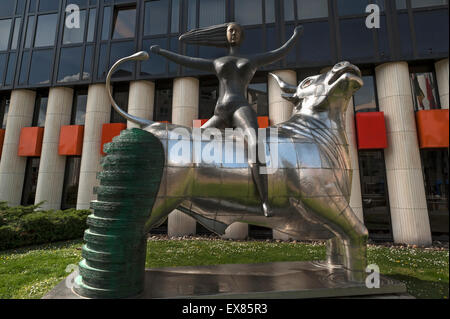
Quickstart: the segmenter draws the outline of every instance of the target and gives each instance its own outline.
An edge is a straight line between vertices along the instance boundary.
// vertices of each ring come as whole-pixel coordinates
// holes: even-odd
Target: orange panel
[[[60,131],[60,135],[59,146],[58,151],[59,155],[68,156],[78,156],[82,155],[82,151],[84,132],[84,126],[78,125],[73,125],[69,126],[62,126]]]
[[[262,117],[258,117],[258,122],[259,128],[265,128],[269,127],[269,117],[267,116],[260,116]]]
[[[41,155],[44,130],[44,127],[26,127],[21,129],[18,151],[18,156],[27,157],[38,157]]]
[[[208,119],[202,119],[198,120],[194,120],[193,122],[193,126],[194,128],[198,128],[202,127],[205,123],[209,121]]]
[[[106,144],[112,142],[113,138],[119,135],[121,131],[126,129],[127,128],[127,124],[123,123],[110,123],[108,124],[104,124],[102,128],[102,138],[101,149],[100,151],[102,155],[106,155],[103,151],[105,143]]]
[[[0,129],[0,157],[1,159],[3,145],[4,141],[5,133],[6,132],[5,129]]]
[[[362,150],[369,149],[386,149],[388,146],[387,136],[384,113],[382,112],[360,112],[356,114],[356,125],[358,141],[358,149]]]
[[[435,110],[424,110],[416,112],[417,129],[419,138],[420,148],[449,148],[449,110],[445,109],[437,109]]]

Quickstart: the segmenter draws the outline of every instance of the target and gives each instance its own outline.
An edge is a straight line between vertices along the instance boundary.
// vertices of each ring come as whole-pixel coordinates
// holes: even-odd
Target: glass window
[[[275,23],[276,19],[275,4],[275,0],[265,0],[265,23]]]
[[[312,1],[308,0],[297,0],[297,16],[299,20],[303,19],[307,19],[318,18],[328,17],[328,0],[316,0]]]
[[[68,28],[66,22],[64,25],[64,30],[63,43],[66,44],[81,43],[85,40],[84,39],[86,20],[86,10],[81,10],[80,13],[80,28],[72,27],[73,28]],[[67,17],[67,12],[66,15]]]
[[[86,46],[85,51],[84,61],[83,74],[83,80],[85,80],[91,78],[92,74],[92,67],[93,53],[94,49],[93,46]]]
[[[81,63],[82,57],[83,47],[73,47],[69,48],[61,48],[61,55],[59,63],[58,78],[58,82],[71,82],[80,80]]]
[[[200,0],[199,21],[199,27],[203,27],[221,24],[225,22],[225,0]]]
[[[59,1],[51,0],[40,0],[39,3],[39,11],[51,11],[58,10],[59,6]]]
[[[37,0],[30,0],[29,3],[29,12],[31,13],[36,11]]]
[[[197,0],[188,0],[188,18],[187,29],[190,30],[195,29],[197,26],[197,4]]]
[[[38,175],[39,172],[40,158],[33,158],[31,157],[27,159],[26,172],[25,170],[24,184],[23,188],[21,205],[26,206],[34,205],[35,198],[37,185]]]
[[[296,0],[284,0],[284,17],[285,21],[291,21],[295,20],[295,10],[294,1]]]
[[[32,44],[33,38],[33,33],[35,21],[35,16],[29,16],[28,18],[26,35],[25,48],[30,48]]]
[[[13,15],[14,9],[15,1],[9,0],[5,0],[7,1],[0,1],[0,17],[8,17]]]
[[[20,18],[16,18],[14,26],[14,30],[13,37],[11,45],[11,50],[16,50],[18,45],[18,41],[20,29],[22,19]]]
[[[262,23],[262,0],[247,0],[245,1],[241,1],[235,2],[235,18],[236,22],[242,25],[253,25]]]
[[[4,72],[6,70],[6,66],[8,54],[6,53],[2,54],[0,54],[0,87],[2,86],[3,82],[2,83]]]
[[[412,93],[414,101],[414,107],[416,111],[421,110],[425,110],[436,109],[440,108],[438,104],[437,93],[437,88],[433,73],[431,72],[427,72],[423,73],[411,73],[411,83]]]
[[[53,50],[45,50],[43,51],[34,51],[33,53],[30,72],[29,77],[29,84],[46,84],[50,83],[52,66],[53,62]]]
[[[342,48],[342,60],[349,60],[357,58],[366,58],[373,57],[375,52],[374,49],[373,31],[367,28],[365,24],[365,19],[357,18],[359,19],[346,19],[340,21],[340,29]]]
[[[449,203],[448,199],[449,189],[449,176],[448,153],[448,149],[430,149],[421,151],[426,195],[430,223],[433,239],[438,240],[448,240],[449,226]]]
[[[159,55],[152,55],[152,57],[146,61],[140,63],[141,67],[141,75],[160,75],[166,73],[167,59],[166,59]],[[147,40],[143,41],[143,46],[144,50],[148,50],[153,45],[158,45],[163,48],[167,49],[167,39],[163,38],[155,39]]]
[[[385,163],[383,151],[377,150],[371,151],[359,151],[359,159],[361,171],[360,175],[364,217],[364,222],[369,231],[369,238],[381,240],[391,240],[391,229],[390,210],[387,191]]]
[[[113,32],[113,39],[133,38],[135,34],[136,20],[136,7],[130,7],[128,8],[119,8],[115,11],[114,15]]]
[[[161,122],[165,121],[168,122],[172,122],[172,107],[173,91],[171,85],[167,84],[161,84],[157,83],[155,98],[155,104],[154,117],[155,121]]]
[[[144,35],[166,34],[168,30],[167,31],[168,25],[168,18],[169,0],[158,0],[145,3],[145,12]]]
[[[300,53],[300,60],[302,63],[315,62],[320,62],[327,63],[332,59],[331,55],[330,32],[330,26],[328,21],[317,22],[303,23],[304,33],[301,39],[297,44],[298,50]],[[286,38],[291,37],[293,30],[291,29],[289,34],[286,35]]]
[[[132,55],[135,51],[134,42],[119,42],[111,44],[110,59],[110,66],[112,66],[115,62],[124,57]],[[114,74],[112,78],[131,76],[133,72],[135,63],[130,61],[123,64],[119,66],[119,67]],[[105,73],[109,71],[108,69]]]
[[[12,19],[6,19],[4,20],[0,20],[0,51],[4,51],[8,49],[9,40],[10,36],[11,30]]]
[[[398,10],[407,9],[407,7],[406,0],[397,0],[395,1],[396,5],[396,9]]]
[[[265,82],[265,79],[254,79],[248,88],[247,94],[248,100],[250,104],[257,114],[259,116],[269,116],[268,101],[268,95],[267,82]]]
[[[32,126],[35,127],[44,127],[45,125],[46,114],[47,112],[48,94],[38,94],[35,104],[35,107],[33,117]]]
[[[364,86],[359,90],[355,94],[353,99],[355,108],[355,112],[372,112],[377,111],[376,96],[375,79],[373,75],[363,76]]]
[[[103,17],[102,36],[101,40],[108,40],[110,36],[110,28],[112,11],[111,7],[105,7],[104,10]]]
[[[338,12],[340,16],[349,15],[361,15],[366,14],[366,9],[367,5],[374,1],[366,0],[338,0],[337,2]]]
[[[74,96],[74,100],[72,112],[71,125],[84,125],[85,123],[85,119],[87,104],[88,94],[87,90],[76,90]]]
[[[439,53],[445,53],[448,57],[449,39],[449,28],[443,26],[448,26],[449,20],[448,10],[431,10],[433,11],[414,12],[414,22],[417,46],[417,50],[420,56],[428,57],[429,55]]]
[[[26,2],[26,0],[19,0],[17,1],[16,14],[23,14],[25,8]]]
[[[96,25],[96,18],[97,10],[95,9],[90,9],[89,14],[89,21],[88,28],[87,41],[89,42],[93,42],[94,40],[94,36]]]
[[[7,119],[9,110],[10,100],[9,98],[3,97],[0,101],[0,128],[2,129],[6,129]]]
[[[55,42],[55,39],[57,27],[58,14],[50,14],[48,15],[42,15],[38,16],[36,33],[35,40],[35,47],[53,46]]]
[[[411,0],[411,7],[414,8],[418,8],[435,6],[446,5],[448,4],[448,0]]]
[[[173,33],[177,33],[179,32],[179,28],[180,10],[180,0],[172,0],[172,7],[171,26],[171,32]]]
[[[128,85],[120,84],[115,84],[113,90],[113,95],[114,99],[119,106],[120,106],[126,113],[128,109],[129,91],[129,87]],[[119,115],[115,109],[112,109],[111,114],[111,123],[127,123],[126,119]]]
[[[261,40],[263,36],[262,34],[262,30],[259,28],[255,29],[251,28],[253,29],[246,29],[245,32],[245,39],[242,45],[241,50],[243,54],[251,54],[258,53],[262,52],[263,49]]]
[[[9,57],[8,66],[5,81],[5,86],[11,85],[13,82],[15,74],[16,60],[16,53],[11,53]]]
[[[19,80],[19,84],[26,84],[28,81],[28,75],[30,57],[30,53],[29,51],[25,51],[22,56],[21,66]]]
[[[62,211],[63,210],[74,208],[76,208],[79,182],[79,178],[81,165],[81,157],[77,156],[69,156],[66,161],[66,165],[62,196],[61,207]]]

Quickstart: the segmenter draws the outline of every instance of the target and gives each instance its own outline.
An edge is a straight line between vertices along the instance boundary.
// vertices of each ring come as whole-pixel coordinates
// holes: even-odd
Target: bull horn
[[[276,75],[272,73],[269,73],[269,75],[273,77],[278,83],[282,91],[286,93],[292,93],[290,94],[296,93],[297,89],[297,87],[289,84],[285,82],[279,77]]]
[[[147,126],[154,124],[155,122],[134,116],[124,111],[115,101],[112,94],[111,87],[111,78],[116,69],[122,64],[129,61],[144,61],[149,59],[149,55],[146,51],[141,51],[130,56],[123,58],[119,60],[113,65],[108,74],[106,80],[106,84],[109,98],[114,109],[123,117],[127,120],[136,124],[140,126],[141,128]]]

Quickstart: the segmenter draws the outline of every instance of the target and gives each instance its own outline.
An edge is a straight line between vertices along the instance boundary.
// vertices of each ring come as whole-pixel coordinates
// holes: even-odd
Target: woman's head
[[[180,36],[179,40],[189,44],[193,44],[211,46],[222,47],[239,46],[242,42],[244,38],[243,28],[238,24],[234,22],[229,23],[192,30]]]

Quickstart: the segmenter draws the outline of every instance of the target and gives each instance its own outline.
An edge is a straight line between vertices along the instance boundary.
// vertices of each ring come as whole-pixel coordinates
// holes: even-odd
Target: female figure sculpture
[[[239,50],[244,38],[243,30],[238,23],[229,23],[215,26],[193,30],[182,35],[179,40],[186,43],[229,48],[229,52],[227,56],[214,59],[195,58],[181,55],[162,49],[158,46],[151,46],[151,52],[158,54],[180,65],[216,74],[219,80],[219,97],[215,109],[214,116],[201,128],[239,128],[243,130],[246,142],[249,150],[255,150],[254,154],[258,154],[258,141],[256,133],[258,129],[257,115],[247,100],[247,88],[258,68],[271,64],[285,57],[294,46],[298,38],[302,34],[303,26],[297,26],[293,35],[281,48],[261,54],[249,55],[241,55]],[[249,155],[249,164],[251,168],[253,178],[261,200],[263,213],[267,217],[271,216],[271,210],[268,204],[268,198],[267,175],[261,174],[261,167],[265,165],[265,160],[260,158],[252,162]]]

